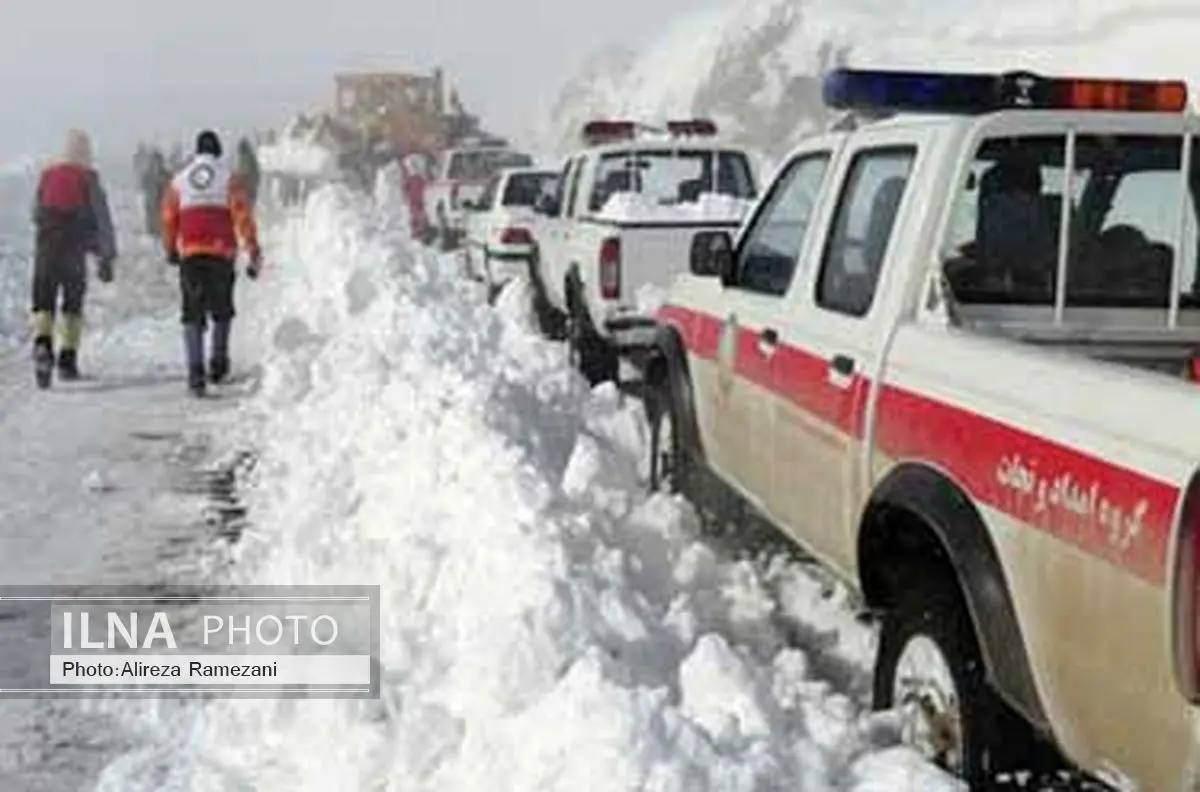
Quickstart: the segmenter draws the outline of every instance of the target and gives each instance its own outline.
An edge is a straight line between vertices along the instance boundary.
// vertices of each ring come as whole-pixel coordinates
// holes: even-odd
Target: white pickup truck
[[[461,242],[466,230],[466,203],[476,201],[482,194],[492,176],[503,168],[533,166],[533,159],[528,155],[500,145],[474,145],[445,150],[440,156],[435,167],[434,181],[426,187],[424,200],[427,215],[435,230],[439,246],[443,250],[453,250]]]
[[[464,251],[465,264],[468,277],[486,283],[490,299],[494,298],[505,284],[514,278],[528,275],[534,244],[531,228],[535,219],[533,208],[539,197],[552,191],[558,176],[557,172],[528,168],[505,168],[493,176],[480,197],[468,205]]]
[[[1200,391],[1193,373],[1200,339],[1200,156],[1184,83],[1049,79],[1027,75],[946,75],[842,70],[825,82],[826,103],[854,113],[793,151],[736,238],[717,230],[695,236],[690,273],[679,278],[659,313],[658,351],[646,376],[653,485],[679,490],[724,524],[764,518],[847,582],[882,623],[874,683],[875,707],[899,713],[901,739],[980,789],[1010,771],[1067,768],[1115,786],[1157,790],[1200,789]]]
[[[580,369],[594,382],[615,378],[618,350],[647,345],[653,338],[654,289],[666,290],[675,276],[686,271],[691,236],[700,229],[736,229],[756,196],[756,178],[747,152],[711,139],[717,132],[711,121],[701,120],[668,122],[666,130],[652,130],[627,121],[594,121],[584,126],[585,148],[567,159],[559,179],[557,194],[541,204],[534,232],[537,250],[533,272],[534,300],[544,328],[565,324],[567,336]]]

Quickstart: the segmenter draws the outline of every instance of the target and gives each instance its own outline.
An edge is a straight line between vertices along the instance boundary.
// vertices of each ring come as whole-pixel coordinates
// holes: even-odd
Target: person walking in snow
[[[152,236],[157,237],[161,235],[161,205],[172,174],[167,167],[166,159],[161,150],[156,147],[147,151],[140,182],[145,212],[145,220],[146,232]]]
[[[188,385],[193,395],[204,396],[207,379],[219,384],[227,375],[229,370],[229,342],[234,309],[235,262],[241,245],[249,257],[246,273],[252,280],[257,278],[261,265],[261,257],[253,208],[241,177],[234,173],[223,157],[221,142],[216,133],[206,130],[198,134],[195,155],[168,185],[162,208],[163,243],[167,260],[179,266],[182,301],[182,320],[188,371]],[[204,341],[209,317],[213,322],[209,365],[206,371],[204,359]]]
[[[253,144],[244,137],[239,140],[237,166],[236,171],[241,178],[246,189],[249,202],[252,207],[257,206],[257,200],[261,178],[261,170],[255,153]]]
[[[35,247],[32,298],[36,379],[41,388],[49,387],[56,361],[60,378],[67,380],[78,379],[78,349],[82,332],[82,315],[87,283],[86,263],[89,253],[98,259],[97,273],[100,280],[107,283],[113,280],[113,265],[117,252],[112,220],[105,191],[93,163],[91,141],[82,130],[71,130],[68,134],[62,159],[50,165],[41,173],[32,213],[35,230]],[[54,348],[55,317],[60,297],[62,318],[60,347],[56,359]]]

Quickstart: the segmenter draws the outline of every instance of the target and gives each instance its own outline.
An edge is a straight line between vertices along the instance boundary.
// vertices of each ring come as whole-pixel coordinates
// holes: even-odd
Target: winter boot
[[[231,320],[219,320],[214,323],[211,338],[211,353],[209,371],[210,382],[219,383],[225,379],[229,372],[229,358],[228,349],[231,326]]]
[[[60,378],[72,380],[77,379],[79,375],[77,367],[77,354],[82,334],[82,317],[76,313],[64,313],[61,320],[59,344],[60,350],[58,361]]]
[[[75,349],[64,349],[59,350],[57,361],[58,374],[60,379],[68,381],[73,381],[79,379],[79,373],[77,365],[77,354]]]
[[[185,324],[183,330],[188,371],[188,386],[193,395],[200,396],[204,395],[206,386],[206,373],[203,358],[203,326],[199,324]]]
[[[195,397],[203,397],[206,393],[206,375],[205,368],[203,364],[189,367],[188,384],[189,390]]]
[[[44,389],[49,388],[51,383],[54,365],[54,355],[52,338],[48,335],[36,337],[34,344],[35,378],[39,388]]]
[[[211,383],[218,384],[224,381],[229,372],[229,362],[228,358],[222,357],[212,357],[209,364],[208,376]]]

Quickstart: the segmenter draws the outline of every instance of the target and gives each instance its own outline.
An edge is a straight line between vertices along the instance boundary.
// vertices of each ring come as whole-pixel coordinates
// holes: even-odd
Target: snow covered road
[[[99,339],[97,381],[33,400],[24,360],[3,364],[0,440],[28,444],[32,426],[43,426],[44,444],[12,478],[27,496],[0,542],[39,555],[42,573],[73,582],[85,571],[144,582],[203,573],[209,582],[272,584],[378,583],[382,588],[383,697],[377,702],[317,701],[104,702],[84,723],[119,724],[110,745],[76,761],[67,788],[88,776],[101,792],[153,790],[878,790],[952,789],[947,779],[892,743],[887,716],[867,716],[861,694],[871,635],[818,580],[794,562],[738,561],[699,537],[687,504],[666,496],[644,497],[641,479],[645,440],[638,405],[603,387],[592,393],[568,367],[563,349],[530,333],[512,294],[493,310],[448,260],[409,246],[398,198],[384,191],[373,201],[328,188],[269,236],[270,272],[240,295],[242,359],[262,365],[260,388],[243,399],[198,403],[183,397],[172,302],[152,313],[107,308],[123,340]],[[179,450],[202,448],[209,457],[252,448],[258,461],[243,491],[251,523],[234,546],[195,528],[202,504],[171,491],[172,476],[202,460]],[[227,563],[203,566],[195,544],[185,559],[161,552],[181,530],[220,550]],[[9,761],[0,770],[28,787],[52,789],[50,769]],[[44,711],[29,713],[30,733],[66,728]],[[74,404],[83,430],[55,420],[59,404]],[[94,469],[105,469],[103,493],[82,486]],[[57,526],[72,538],[45,537],[42,526]]]
[[[136,210],[129,195],[116,192],[113,206],[121,231],[122,254],[113,286],[91,283],[81,360],[82,380],[37,392],[23,333],[28,296],[28,239],[22,216],[6,216],[4,272],[0,279],[0,384],[0,581],[6,584],[162,584],[203,577],[197,552],[211,540],[212,531],[204,523],[205,495],[185,486],[209,460],[208,419],[235,403],[227,399],[196,403],[185,396],[174,270],[165,265],[151,241],[135,232]],[[0,789],[55,792],[88,787],[119,745],[113,738],[113,722],[102,715],[86,716],[74,704],[17,700],[0,707]],[[7,612],[0,620],[0,662],[9,670],[37,653],[23,649],[27,642],[45,643],[34,626]],[[2,191],[12,208],[29,205],[21,184],[8,180]]]

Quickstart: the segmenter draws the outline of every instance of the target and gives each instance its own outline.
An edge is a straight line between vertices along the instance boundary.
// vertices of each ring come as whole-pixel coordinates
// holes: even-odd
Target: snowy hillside
[[[1200,64],[1192,53],[1200,32],[1200,4],[1127,0],[981,0],[967,4],[944,0],[734,0],[715,9],[699,11],[678,21],[655,45],[638,54],[604,52],[566,84],[535,132],[544,148],[560,151],[573,144],[582,121],[599,116],[631,116],[653,121],[669,117],[710,116],[736,139],[775,157],[827,120],[816,75],[832,64],[940,69],[1029,69],[1050,72],[1139,77],[1184,77],[1200,93]]]

